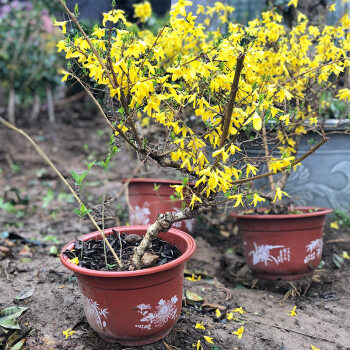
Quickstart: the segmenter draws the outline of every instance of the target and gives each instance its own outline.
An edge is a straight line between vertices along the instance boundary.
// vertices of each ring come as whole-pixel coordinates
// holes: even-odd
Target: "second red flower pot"
[[[257,277],[264,279],[274,280],[278,279],[289,280],[294,280],[309,276],[313,273],[314,269],[320,264],[322,255],[323,239],[323,231],[326,214],[331,213],[332,209],[305,207],[299,207],[294,209],[301,213],[294,214],[278,215],[268,215],[263,213],[265,209],[261,209],[261,214],[249,214],[241,212],[231,214],[231,216],[236,218],[238,223],[243,243],[245,258],[248,265]]]
[[[183,279],[185,263],[195,252],[195,240],[187,234],[175,229],[171,229],[166,233],[162,233],[158,236],[178,248],[182,254],[179,258],[163,265],[141,270],[116,272],[90,270],[73,264],[62,252],[60,258],[62,263],[75,274],[81,292],[85,314],[90,325],[106,342],[118,342],[123,345],[137,346],[152,343],[163,338],[170,332],[180,315],[182,305],[183,285]],[[116,227],[116,231],[141,235],[146,234],[147,226]],[[98,231],[81,237],[84,242],[90,239],[102,239]],[[64,247],[62,251],[74,249],[74,240]],[[104,231],[107,236],[113,232],[109,229]]]
[[[158,214],[168,212],[177,212],[184,208],[182,207],[190,205],[188,200],[180,200],[174,196],[175,190],[171,185],[182,185],[181,181],[159,179],[141,178],[134,178],[129,182],[128,187],[129,215],[129,220],[131,225],[141,225],[151,224],[157,220]],[[183,231],[187,233],[192,233],[195,219],[192,219],[174,223],[172,227]]]

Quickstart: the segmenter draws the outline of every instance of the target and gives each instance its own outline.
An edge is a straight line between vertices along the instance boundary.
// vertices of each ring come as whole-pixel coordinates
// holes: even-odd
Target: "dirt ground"
[[[323,256],[324,266],[316,271],[312,278],[296,282],[269,282],[256,280],[244,263],[236,224],[221,214],[214,213],[198,220],[194,235],[197,240],[198,250],[187,266],[186,276],[203,276],[199,282],[185,279],[184,293],[191,291],[204,299],[198,302],[185,298],[180,319],[170,334],[162,341],[151,345],[134,348],[108,344],[101,340],[85,321],[76,280],[71,273],[62,266],[55,252],[60,250],[63,244],[82,234],[93,230],[89,222],[79,220],[73,210],[76,206],[63,186],[24,139],[0,127],[0,204],[0,272],[0,310],[12,306],[24,306],[29,309],[18,319],[21,326],[19,333],[27,338],[24,348],[35,350],[63,349],[70,350],[135,349],[152,350],[197,349],[196,345],[199,339],[204,350],[296,350],[317,349],[323,350],[350,349],[350,272],[350,260],[336,261],[346,250],[350,255],[350,231],[341,226],[337,229],[326,226]],[[104,159],[109,136],[108,131],[98,117],[93,121],[78,119],[75,113],[62,112],[61,122],[51,125],[43,119],[38,128],[25,128],[44,149],[68,179],[72,170],[79,172],[86,169],[85,161]],[[105,174],[101,168],[95,167],[89,175],[81,195],[90,204],[101,203],[103,196],[102,189],[107,196],[117,196],[122,188],[121,179],[131,175],[136,167],[137,161],[134,155],[128,151],[116,156],[111,171]],[[106,221],[106,226],[115,226],[128,221],[125,198],[121,196],[112,206],[112,213],[118,217]],[[225,314],[241,306],[247,313],[234,313],[234,319],[227,321]],[[76,332],[67,339],[61,332],[69,328]],[[242,325],[244,330],[241,340],[234,334]],[[29,296],[19,300],[14,298],[25,290]],[[4,202],[12,203],[13,209],[4,211]],[[200,321],[205,326],[205,330],[194,328]],[[213,337],[213,344],[207,343],[203,336]],[[295,305],[297,316],[288,315]],[[138,174],[151,169],[155,171],[153,166],[141,170]],[[221,310],[222,317],[217,316],[215,309]]]

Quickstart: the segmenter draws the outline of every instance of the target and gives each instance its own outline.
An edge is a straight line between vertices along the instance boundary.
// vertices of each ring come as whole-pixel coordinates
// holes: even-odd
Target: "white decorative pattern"
[[[280,264],[278,263],[283,263],[285,261],[290,261],[290,248],[286,247],[283,245],[257,245],[254,241],[254,247],[255,249],[249,252],[249,256],[253,254],[253,265],[255,265],[261,262],[266,266],[269,262],[274,262],[278,265]],[[279,248],[284,248],[279,250],[277,257],[272,255],[270,251],[274,249],[278,249]]]
[[[323,245],[323,240],[321,239],[317,239],[312,241],[307,245],[306,246],[307,256],[305,257],[304,262],[305,263],[307,264],[308,262],[316,260],[316,258],[321,258],[322,251]]]
[[[150,203],[146,202],[145,202],[143,207],[142,208],[137,205],[129,210],[130,216],[130,223],[134,225],[146,225],[150,223],[150,219],[149,217],[151,213],[148,207]]]
[[[103,318],[107,320],[107,315],[108,313],[107,308],[104,309],[100,307],[100,306],[97,302],[85,297],[86,304],[85,302],[86,309],[86,313],[87,317],[94,318],[98,326],[102,329],[106,326],[106,322]]]
[[[137,305],[138,312],[143,316],[139,321],[144,323],[135,325],[136,328],[145,329],[150,330],[152,326],[156,328],[156,327],[160,327],[167,323],[171,319],[176,320],[177,308],[176,304],[178,300],[176,295],[169,300],[161,299],[153,312],[150,304],[141,304]]]

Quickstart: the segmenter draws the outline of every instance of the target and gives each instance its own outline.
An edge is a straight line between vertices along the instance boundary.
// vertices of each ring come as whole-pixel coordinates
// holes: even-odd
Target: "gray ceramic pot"
[[[314,206],[338,209],[350,214],[350,134],[343,133],[349,129],[349,120],[328,120],[324,126],[329,138],[327,142],[313,154],[304,160],[296,172],[292,173],[288,180],[285,190],[292,197],[294,204],[305,206]],[[316,142],[320,140],[320,135],[309,133],[300,146],[298,156],[302,155],[308,151],[310,147],[308,143],[312,138]],[[267,185],[267,178],[256,183],[256,188],[261,188]],[[251,150],[248,154],[262,155],[263,150]]]

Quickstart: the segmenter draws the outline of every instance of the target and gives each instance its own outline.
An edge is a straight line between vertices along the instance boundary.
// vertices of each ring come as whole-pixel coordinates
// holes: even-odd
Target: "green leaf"
[[[71,170],[71,174],[76,183],[78,183],[79,179],[79,176],[76,172],[72,171]]]
[[[0,322],[4,320],[10,319],[14,319],[20,316],[23,312],[27,310],[29,308],[23,307],[10,307],[5,309],[0,312]]]
[[[88,170],[90,170],[91,169],[94,164],[95,166],[96,161],[95,160],[87,164]]]
[[[186,298],[192,301],[199,302],[204,300],[201,296],[191,291],[187,290],[186,293]]]
[[[80,217],[82,217],[82,215],[79,209],[74,209],[73,211]]]
[[[20,341],[10,348],[10,350],[18,350],[22,349],[22,348],[26,341],[26,338],[21,340]]]
[[[76,3],[74,8],[75,16],[76,17],[78,17],[79,13],[78,10],[79,12],[78,4]]]
[[[15,299],[20,300],[22,300],[31,297],[35,292],[35,286],[33,285],[26,287],[15,297]]]
[[[75,181],[76,185],[80,186],[82,183],[84,179],[88,173],[88,171],[86,171],[79,175],[79,174],[73,171],[71,171],[71,174],[73,178]]]
[[[52,189],[50,188],[45,196],[42,198],[43,202],[43,208],[46,208],[50,202],[52,202],[54,198],[54,193]]]
[[[49,249],[49,255],[52,256],[57,256],[58,254],[58,248],[55,246],[51,246]]]
[[[8,339],[6,343],[6,349],[7,349],[11,346],[21,337],[18,331],[15,331],[15,332],[11,334],[11,335]]]
[[[10,333],[8,332],[10,331],[0,326],[0,336],[2,336],[4,334]],[[1,344],[1,339],[0,342]]]
[[[333,262],[336,266],[337,268],[341,268],[344,262],[344,259],[339,255],[335,253],[334,253],[332,257]]]
[[[5,320],[0,320],[0,326],[9,329],[18,329],[20,330],[21,328],[18,322],[14,319],[3,319]]]
[[[44,241],[45,240],[51,241],[56,244],[60,244],[60,242],[56,236],[52,235],[47,235],[44,237]]]

